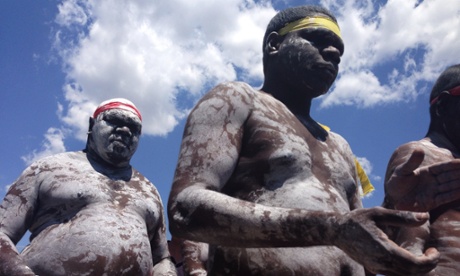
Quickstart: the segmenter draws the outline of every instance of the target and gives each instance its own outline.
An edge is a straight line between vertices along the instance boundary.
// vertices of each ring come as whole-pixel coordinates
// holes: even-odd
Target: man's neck
[[[116,166],[106,161],[102,158],[90,147],[86,147],[84,151],[87,155],[87,157],[93,168],[101,173],[106,175],[110,177],[121,178],[131,178],[132,168],[129,162],[123,162]]]
[[[272,95],[274,97],[280,101],[292,112],[297,115],[298,114],[306,118],[310,116],[310,112],[312,100],[311,94],[307,91],[302,91],[295,87],[289,86],[279,82],[270,82],[270,80],[266,80],[261,90]]]
[[[311,118],[310,113],[312,99],[309,95],[308,91],[285,91],[288,89],[292,89],[294,88],[284,86],[280,88],[280,85],[272,84],[269,82],[265,82],[261,90],[272,95],[274,97],[283,103],[299,120],[316,139],[325,142],[329,133],[314,120]]]

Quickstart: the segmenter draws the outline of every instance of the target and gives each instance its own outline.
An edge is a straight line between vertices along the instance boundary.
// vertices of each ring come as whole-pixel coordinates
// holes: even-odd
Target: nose
[[[122,134],[124,134],[130,136],[132,135],[130,128],[126,126],[119,126],[116,128],[116,132]]]
[[[331,45],[326,47],[325,47],[322,52],[325,60],[333,62],[338,65],[341,61],[341,52],[335,47]]]

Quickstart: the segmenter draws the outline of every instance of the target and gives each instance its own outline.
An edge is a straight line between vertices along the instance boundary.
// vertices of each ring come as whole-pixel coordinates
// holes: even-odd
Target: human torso
[[[239,159],[234,172],[222,191],[230,196],[261,204],[271,206],[325,211],[344,212],[361,207],[357,184],[357,179],[353,156],[346,141],[336,134],[330,132],[325,142],[315,139],[295,116],[280,102],[264,92],[256,91],[244,84],[245,93],[249,93],[252,103],[252,109],[244,127],[243,141]],[[317,246],[319,247],[289,248],[271,248],[249,249],[215,247],[212,274],[220,274],[258,275],[360,275],[363,269],[338,249],[330,246]]]
[[[21,254],[27,263],[37,274],[44,275],[147,275],[152,266],[152,257],[149,234],[159,225],[161,207],[157,192],[151,183],[135,170],[130,180],[123,180],[114,175],[108,176],[95,170],[88,161],[85,154],[80,152],[60,154],[36,169],[40,182],[37,206],[31,228],[31,242]]]
[[[456,275],[460,269],[460,202],[456,201],[430,211],[430,239],[427,243],[426,247],[434,247],[441,253],[439,262],[435,270],[429,273],[430,276],[437,275]],[[450,151],[436,146],[426,139],[421,140],[413,143],[412,147],[417,145],[423,147],[425,155],[422,165],[428,165],[440,162],[451,160],[455,158]]]

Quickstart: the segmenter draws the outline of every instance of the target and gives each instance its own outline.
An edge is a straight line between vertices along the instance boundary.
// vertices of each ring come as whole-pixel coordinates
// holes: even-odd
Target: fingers
[[[423,150],[421,149],[415,149],[412,153],[408,160],[404,163],[397,167],[395,171],[397,175],[411,175],[420,165],[423,161],[425,154]]]
[[[456,182],[458,187],[458,182],[460,179],[460,167],[458,168],[443,172],[436,175],[435,173],[435,175],[437,182],[441,185],[448,184],[451,182]]]
[[[373,216],[374,220],[380,224],[384,225],[405,227],[410,227],[419,226],[426,222],[429,218],[429,213],[423,212],[418,212],[402,211],[392,210],[381,208],[375,208],[375,214]]]
[[[428,248],[424,253],[423,255],[419,256],[414,256],[411,258],[413,263],[416,265],[408,268],[407,274],[423,274],[428,272],[434,269],[436,266],[438,262],[440,255],[440,253],[434,248]]]
[[[398,247],[393,253],[393,260],[389,262],[387,266],[383,267],[383,270],[378,272],[387,275],[415,275],[424,274],[429,272],[435,268],[439,260],[440,254],[435,248],[429,248],[420,256],[416,256],[404,249]]]
[[[438,176],[444,173],[450,172],[452,171],[456,171],[460,170],[460,159],[454,159],[448,161],[439,163],[432,165],[431,165],[429,169],[431,173]],[[458,175],[458,172],[457,174],[454,175]]]
[[[403,248],[399,247],[390,240],[386,247],[391,253],[390,255],[384,254],[386,257],[379,258],[379,262],[369,266],[366,268],[374,273],[386,275],[418,275],[427,273],[434,269],[439,261],[440,253],[434,248],[429,248],[421,255],[417,256]]]
[[[456,187],[456,189],[454,190],[447,190],[444,192],[437,194],[434,198],[434,203],[435,207],[437,207],[444,204],[450,203],[455,201],[460,200],[460,187]]]

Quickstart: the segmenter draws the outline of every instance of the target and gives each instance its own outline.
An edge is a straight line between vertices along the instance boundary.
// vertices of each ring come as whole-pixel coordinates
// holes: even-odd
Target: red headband
[[[130,111],[136,114],[142,122],[142,117],[139,111],[135,106],[130,104],[117,101],[112,101],[114,102],[109,102],[106,104],[99,106],[95,111],[93,115],[93,118],[96,118],[100,113],[110,109],[122,109]]]
[[[449,90],[448,89],[449,94],[453,96],[460,96],[460,86],[457,86],[453,88]],[[432,99],[430,103],[430,105],[432,105],[436,103],[439,99],[440,94],[439,96],[438,94],[438,96]]]

